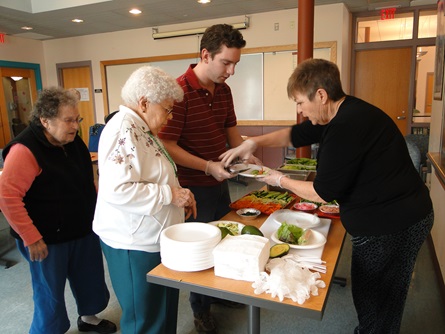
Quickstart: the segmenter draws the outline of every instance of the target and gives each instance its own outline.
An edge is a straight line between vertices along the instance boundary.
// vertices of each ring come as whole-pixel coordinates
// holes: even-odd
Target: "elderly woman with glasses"
[[[5,162],[0,182],[0,207],[11,227],[11,233],[17,240],[18,249],[29,263],[31,273],[34,296],[34,315],[29,333],[64,333],[69,330],[70,326],[64,299],[66,280],[68,280],[76,302],[79,315],[77,323],[79,331],[93,331],[99,333],[115,333],[116,327],[111,321],[98,319],[95,314],[104,310],[108,303],[110,294],[105,283],[103,261],[99,239],[92,231],[92,225],[96,200],[96,192],[90,155],[85,144],[77,134],[81,120],[77,106],[79,100],[72,92],[58,88],[49,88],[42,91],[31,113],[29,126],[4,147],[3,154]]]
[[[107,124],[101,134],[98,151],[99,189],[93,228],[100,237],[103,251],[107,261],[113,287],[122,309],[121,328],[123,333],[139,333],[143,334],[176,333],[178,302],[179,290],[147,283],[145,274],[160,263],[160,234],[166,228],[174,224],[182,223],[192,215],[196,218],[196,202],[190,190],[181,188],[178,181],[176,165],[157,135],[160,130],[172,116],[171,111],[174,102],[183,100],[183,91],[173,78],[158,68],[144,65],[131,74],[122,89],[121,97],[125,104],[119,107],[119,111]]]

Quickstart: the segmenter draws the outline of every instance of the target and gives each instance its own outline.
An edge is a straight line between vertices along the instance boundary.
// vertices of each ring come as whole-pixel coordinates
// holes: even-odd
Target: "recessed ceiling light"
[[[85,22],[81,19],[73,19],[72,22],[77,23],[82,23]]]
[[[21,28],[21,29],[26,30],[33,30],[33,28],[29,26],[24,26],[22,27]]]
[[[135,8],[133,9],[132,9],[128,12],[135,15],[141,14],[143,12],[140,10]]]
[[[203,4],[209,3],[212,1],[210,0],[197,0],[197,2]]]

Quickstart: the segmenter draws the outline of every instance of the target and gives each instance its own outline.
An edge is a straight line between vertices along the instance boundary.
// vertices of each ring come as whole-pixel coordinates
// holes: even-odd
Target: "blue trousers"
[[[102,253],[100,247],[99,239],[96,234],[92,233],[83,238],[63,243],[48,245],[48,257],[41,262],[36,261],[30,262],[28,249],[24,245],[23,241],[17,240],[18,249],[29,263],[31,272],[34,304],[34,314],[30,330],[30,334],[58,334],[65,333],[70,327],[70,322],[67,314],[64,295],[67,278],[77,305],[78,315],[93,315],[100,312],[106,308],[110,295],[105,282]]]
[[[139,251],[120,249],[115,249],[101,242],[101,245],[107,261],[113,287],[122,310],[122,314],[120,322],[121,330],[123,334],[165,334],[176,333],[179,295],[179,290],[146,282],[146,274],[152,269],[161,263],[160,252],[152,253]]]
[[[231,202],[229,189],[227,180],[218,185],[209,187],[203,187],[191,186],[187,187],[193,192],[197,205],[197,217],[195,220],[192,216],[188,221],[209,222],[221,219],[225,215],[231,210],[229,206]],[[191,291],[189,299],[193,313],[200,313],[209,311],[210,309],[213,298],[208,296],[192,292]]]

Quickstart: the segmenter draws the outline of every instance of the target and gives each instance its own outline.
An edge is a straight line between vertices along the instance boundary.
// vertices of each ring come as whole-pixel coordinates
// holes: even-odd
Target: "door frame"
[[[88,67],[90,71],[90,78],[92,90],[91,94],[92,94],[93,115],[94,117],[95,122],[97,122],[96,106],[95,102],[94,91],[94,84],[93,79],[92,62],[90,61],[80,61],[76,62],[60,63],[56,64],[57,77],[58,85],[62,87],[63,87],[64,82],[62,72],[63,74],[63,69],[72,68],[84,67]]]
[[[92,124],[90,124],[84,120],[84,121],[81,125],[81,136],[87,146],[89,145],[89,127],[97,123],[97,117],[95,99],[94,82],[93,78],[92,65],[92,61],[77,61],[79,62],[56,63],[57,79],[59,87],[65,87],[64,70],[67,70],[79,68],[88,68],[89,72],[89,82],[91,89],[91,100],[87,103],[90,103],[90,108],[92,111]]]
[[[32,76],[34,80],[33,85],[33,95],[34,103],[38,96],[38,92],[42,90],[42,81],[41,77],[40,64],[32,63],[18,62],[10,61],[6,61],[0,60],[0,68],[6,70],[14,69],[21,70],[32,71],[33,75]],[[2,138],[0,142],[5,145],[11,140],[12,136],[10,129],[3,124],[3,131],[1,133]],[[0,108],[5,107],[5,98],[3,88],[1,88],[0,97]],[[3,123],[6,121],[3,119]]]
[[[17,62],[11,61],[6,61],[0,60],[0,67],[12,68],[25,69],[29,69],[34,71],[35,75],[35,80],[37,91],[43,90],[42,89],[42,81],[40,68],[40,64],[32,63]]]
[[[424,10],[437,10],[437,5],[426,5],[413,8],[402,8],[397,10],[397,14],[408,13],[413,13],[413,35],[411,39],[374,42],[357,43],[357,21],[359,18],[372,17],[376,17],[380,16],[379,11],[353,13],[352,18],[352,26],[351,55],[350,86],[351,95],[354,95],[356,58],[356,52],[360,51],[382,49],[401,48],[408,47],[412,47],[411,56],[410,85],[408,100],[408,106],[407,115],[408,119],[406,132],[407,134],[412,133],[413,129],[420,125],[420,123],[417,124],[413,123],[413,110],[415,106],[416,73],[417,49],[419,47],[436,46],[436,37],[424,38],[418,38],[418,28],[420,12]],[[429,126],[426,126],[429,130]]]

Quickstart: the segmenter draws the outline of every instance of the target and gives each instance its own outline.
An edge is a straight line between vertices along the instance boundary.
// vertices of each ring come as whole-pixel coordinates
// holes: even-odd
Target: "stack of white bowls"
[[[190,222],[171,226],[162,231],[160,239],[161,255],[161,260],[164,266],[170,269],[178,271],[185,271],[190,272],[204,270],[213,267],[214,263],[212,252],[214,248],[221,240],[221,234],[220,229],[216,226],[209,224],[197,222]]]

